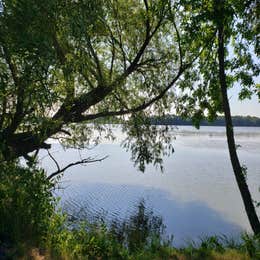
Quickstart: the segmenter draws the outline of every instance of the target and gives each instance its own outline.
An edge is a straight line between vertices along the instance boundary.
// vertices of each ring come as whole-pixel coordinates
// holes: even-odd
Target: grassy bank
[[[58,233],[52,233],[47,242],[39,247],[29,247],[24,244],[18,248],[11,248],[7,251],[4,259],[130,259],[134,260],[137,259],[177,259],[181,260],[188,259],[233,259],[237,260],[241,259],[260,259],[259,246],[260,242],[259,238],[247,236],[240,244],[228,244],[217,237],[210,237],[202,241],[196,245],[188,245],[182,248],[178,248],[165,244],[158,240],[155,240],[151,243],[147,241],[134,249],[131,249],[117,240],[114,235],[107,231],[96,228],[90,231],[83,229],[70,231],[66,228]]]
[[[36,168],[25,168],[15,164],[0,164],[0,259],[260,259],[260,238],[245,234],[241,236],[240,242],[224,237],[210,237],[202,239],[199,243],[192,242],[181,248],[174,248],[174,238],[166,238],[165,233],[165,227],[161,218],[145,207],[144,202],[140,202],[131,216],[124,221],[115,219],[109,223],[101,219],[90,222],[82,215],[77,214],[72,216],[57,209],[57,201],[52,194],[55,184],[47,181],[44,172]]]

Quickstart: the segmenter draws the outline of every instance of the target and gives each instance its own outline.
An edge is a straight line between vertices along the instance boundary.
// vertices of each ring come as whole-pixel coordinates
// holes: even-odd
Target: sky
[[[260,117],[260,103],[256,95],[253,96],[250,100],[248,99],[241,101],[238,98],[239,87],[233,86],[235,87],[228,91],[229,98],[231,111],[232,115],[238,115],[247,116],[247,115]]]

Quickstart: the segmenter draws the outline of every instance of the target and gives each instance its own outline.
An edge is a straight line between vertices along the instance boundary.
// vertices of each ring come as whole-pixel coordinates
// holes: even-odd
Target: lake
[[[153,211],[154,215],[161,216],[166,227],[166,235],[174,235],[173,245],[180,246],[190,239],[194,240],[207,235],[217,235],[224,234],[230,236],[237,236],[243,231],[251,231],[238,189],[234,178],[228,153],[224,127],[201,127],[200,131],[190,126],[181,126],[176,129],[171,130],[176,139],[172,141],[175,151],[171,156],[164,158],[164,172],[151,166],[147,167],[145,173],[138,171],[130,160],[131,154],[122,148],[120,144],[124,136],[118,127],[114,129],[118,140],[111,142],[107,141],[90,150],[63,149],[58,143],[53,142],[51,152],[61,166],[80,159],[91,156],[98,158],[108,155],[109,157],[103,161],[83,166],[76,166],[66,171],[60,182],[61,189],[56,191],[57,195],[61,196],[63,205],[76,213],[81,210],[87,217],[102,215],[107,221],[115,219],[125,219],[131,215],[140,201],[144,201],[147,208]],[[248,169],[247,181],[254,200],[260,201],[260,194],[258,190],[260,185],[260,127],[236,127],[235,131],[237,144],[241,145],[238,150],[240,160]],[[50,173],[55,170],[55,164],[41,152],[40,157],[42,166]]]

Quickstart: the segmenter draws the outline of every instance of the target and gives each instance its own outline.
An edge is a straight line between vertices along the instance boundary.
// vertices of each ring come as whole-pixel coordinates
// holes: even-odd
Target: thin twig
[[[109,157],[107,156],[104,157],[99,159],[91,159],[90,157],[88,158],[83,159],[79,161],[77,161],[73,163],[68,164],[68,165],[61,169],[60,168],[58,165],[58,170],[54,172],[47,177],[48,180],[50,180],[58,175],[62,173],[69,168],[75,166],[75,165],[91,163],[98,162],[100,162],[106,159],[107,158]],[[56,161],[57,164],[57,161],[55,159],[53,160]]]
[[[57,168],[57,171],[60,171],[60,167],[57,161],[52,155],[48,149],[47,151],[49,156],[54,162]]]

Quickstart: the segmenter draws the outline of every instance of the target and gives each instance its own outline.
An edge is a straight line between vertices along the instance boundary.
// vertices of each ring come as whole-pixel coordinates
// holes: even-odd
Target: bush
[[[131,256],[144,255],[148,253],[153,254],[160,253],[162,256],[170,242],[163,238],[164,232],[164,226],[161,218],[154,215],[152,211],[146,208],[142,200],[137,206],[135,210],[130,217],[124,220],[115,219],[105,224],[105,220],[96,216],[95,220],[90,222],[83,212],[87,211],[79,209],[79,214],[74,215],[71,221],[64,216],[63,222],[55,221],[53,227],[53,231],[49,232],[48,243],[47,247],[52,258],[56,258],[81,259],[81,257],[93,259],[99,258],[106,259],[130,259]],[[57,215],[61,216],[61,213]]]
[[[29,246],[39,246],[44,243],[44,239],[48,232],[50,223],[55,213],[55,205],[56,203],[51,191],[53,187],[52,183],[46,180],[46,176],[43,170],[36,169],[35,167],[29,168],[23,167],[15,163],[2,163],[0,166],[0,242],[3,247],[19,247],[19,244],[25,244]]]

